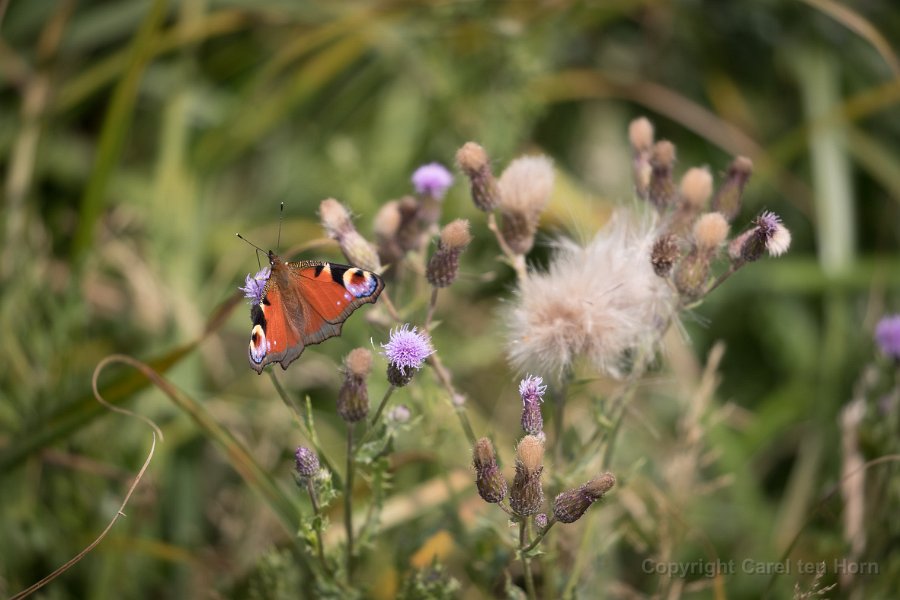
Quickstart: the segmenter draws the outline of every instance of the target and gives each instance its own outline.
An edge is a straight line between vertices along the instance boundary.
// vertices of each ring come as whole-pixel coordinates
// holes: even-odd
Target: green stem
[[[543,539],[549,531],[553,525],[557,522],[555,517],[550,517],[547,524],[530,544],[522,549],[522,552],[528,552],[535,548]]]
[[[439,289],[438,287],[433,287],[425,321],[423,328],[425,332],[429,331],[436,307],[437,300]]]
[[[391,385],[386,391],[374,415],[367,425],[368,426],[362,437],[357,445],[357,448],[361,447],[371,436],[376,429],[379,417],[380,417],[389,399],[396,388],[395,386]]]
[[[530,562],[526,554],[526,531],[528,522],[532,517],[528,516],[520,521],[519,542],[519,551],[522,562],[526,589],[529,600],[536,600],[537,598]]]
[[[352,498],[355,460],[354,453],[353,435],[355,426],[352,422],[347,424],[347,455],[346,478],[344,493],[344,515],[346,534],[347,539],[346,546],[346,567],[348,583],[352,583],[353,555],[353,534],[352,511]]]
[[[326,575],[330,575],[329,570],[324,553],[324,546],[322,534],[322,524],[320,516],[320,509],[316,493],[311,478],[306,478],[307,489],[313,509],[314,515],[317,517],[315,523],[315,532],[317,540],[318,552],[318,556]]]

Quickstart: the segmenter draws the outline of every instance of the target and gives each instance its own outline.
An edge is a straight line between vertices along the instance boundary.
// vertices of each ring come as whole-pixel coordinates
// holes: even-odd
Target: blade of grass
[[[103,413],[102,409],[94,400],[93,395],[89,393],[65,404],[41,421],[41,426],[25,432],[0,451],[0,472],[16,467],[30,456],[50,445],[64,439]],[[204,332],[200,338],[173,350],[147,363],[155,372],[164,373],[190,354],[203,339],[221,326],[234,308],[241,303],[242,298],[240,293],[236,293],[215,311],[207,323]],[[131,373],[118,378],[106,389],[105,398],[112,404],[120,404],[133,395],[149,386],[149,382],[141,375]]]
[[[82,197],[78,223],[73,242],[73,255],[76,261],[83,256],[92,244],[96,222],[100,218],[105,200],[106,190],[128,132],[142,76],[151,56],[150,47],[165,16],[168,4],[168,0],[155,0],[135,37],[129,53],[129,65],[113,93],[102,127],[94,167]]]

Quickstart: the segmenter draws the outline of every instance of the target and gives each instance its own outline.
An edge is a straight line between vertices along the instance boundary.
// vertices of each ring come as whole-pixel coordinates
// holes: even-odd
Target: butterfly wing
[[[258,307],[260,315],[254,316],[256,306],[250,315],[254,320],[249,355],[251,366],[260,373],[265,365],[278,361],[284,369],[301,354],[306,345],[316,344],[340,334],[343,323],[357,308],[367,303],[374,303],[384,287],[384,281],[374,273],[350,266],[326,262],[308,261],[285,263],[276,260],[261,303]]]

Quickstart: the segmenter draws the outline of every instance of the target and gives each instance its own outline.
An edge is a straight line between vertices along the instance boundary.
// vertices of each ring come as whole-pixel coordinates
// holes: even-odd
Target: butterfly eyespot
[[[370,273],[358,269],[353,271],[349,270],[343,274],[343,283],[346,290],[356,298],[362,298],[370,296],[378,288],[378,283],[375,277]]]
[[[249,347],[249,353],[251,360],[258,364],[262,362],[268,352],[269,345],[262,327],[256,324],[251,331]]]

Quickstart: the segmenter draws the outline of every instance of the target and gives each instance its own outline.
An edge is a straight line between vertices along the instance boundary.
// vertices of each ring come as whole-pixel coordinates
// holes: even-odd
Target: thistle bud
[[[401,215],[398,201],[393,200],[384,204],[375,215],[373,226],[380,263],[384,265],[397,263],[403,256],[404,252],[397,240],[397,236],[401,223]]]
[[[296,449],[295,456],[295,461],[297,474],[302,478],[309,478],[315,476],[318,472],[320,468],[320,463],[317,455],[312,449],[301,446]]]
[[[355,423],[365,418],[369,410],[369,401],[366,382],[366,378],[371,371],[372,363],[372,355],[370,351],[364,348],[356,348],[347,355],[344,364],[344,382],[339,391],[337,403],[337,410],[342,419],[348,423]]]
[[[740,211],[743,190],[752,173],[753,164],[749,158],[740,156],[734,159],[728,169],[726,179],[721,186],[712,201],[712,209],[721,213],[731,223]]]
[[[552,193],[555,175],[552,163],[546,156],[530,156],[516,159],[505,169],[499,180],[501,221],[501,232],[507,244],[517,254],[526,255],[533,246],[540,216],[549,202]]]
[[[714,253],[727,237],[730,227],[724,216],[717,212],[704,213],[696,222],[693,229],[693,234],[694,240],[700,250],[705,252]]]
[[[375,272],[380,271],[381,267],[377,252],[373,245],[363,238],[354,227],[349,212],[344,205],[334,199],[326,199],[321,202],[319,211],[322,224],[329,236],[337,241],[344,255],[351,264]]]
[[[458,219],[445,226],[441,232],[437,250],[432,256],[426,269],[426,278],[431,285],[438,288],[448,286],[456,279],[459,268],[459,256],[473,239],[469,231],[469,221],[462,219]]]
[[[578,488],[560,493],[556,498],[554,504],[554,515],[557,520],[563,523],[571,523],[577,521],[593,503],[602,498],[615,484],[615,477],[610,473],[605,473]]]
[[[681,180],[680,185],[680,197],[683,204],[690,207],[696,211],[702,211],[712,194],[713,188],[713,179],[708,169],[695,167],[686,171]]]
[[[534,521],[535,525],[540,529],[538,530],[542,530],[547,527],[548,521],[548,516],[544,513],[540,513],[535,516]]]
[[[543,383],[542,378],[529,375],[520,382],[519,393],[523,403],[523,408],[521,422],[523,430],[528,434],[540,437],[543,436],[543,422],[540,405],[543,401],[543,396],[547,388]]]
[[[790,231],[781,223],[781,219],[773,212],[765,211],[755,219],[752,227],[733,240],[729,246],[729,256],[734,264],[757,261],[766,251],[771,256],[776,257],[785,253],[789,248],[791,241]]]
[[[677,196],[676,188],[673,177],[673,169],[675,161],[675,147],[671,142],[664,140],[654,144],[650,159],[651,172],[648,193],[648,198],[658,212],[662,212],[675,203]]]
[[[695,244],[688,253],[680,262],[675,272],[674,281],[676,288],[685,298],[692,300],[700,298],[704,293],[708,282],[710,270],[710,254],[700,248]]]
[[[670,233],[681,235],[686,234],[699,213],[704,209],[712,193],[712,177],[707,169],[694,167],[686,171],[680,182],[677,208],[672,215],[668,229]]]
[[[670,234],[666,234],[657,239],[653,246],[651,253],[651,263],[656,274],[661,277],[667,277],[675,264],[681,256],[681,251],[676,236]]]
[[[543,505],[543,492],[541,483],[543,451],[543,444],[537,436],[527,435],[518,443],[514,480],[510,496],[510,506],[515,513],[520,516],[526,516],[538,513]]]
[[[423,233],[419,215],[420,206],[416,199],[411,196],[405,196],[398,201],[398,209],[400,216],[400,223],[397,230],[396,239],[398,244],[403,252],[419,248]]]
[[[473,451],[473,462],[476,472],[476,486],[481,497],[488,503],[498,503],[504,499],[508,489],[506,480],[499,469],[491,442],[488,438],[482,438],[477,441]]]
[[[470,188],[473,201],[477,208],[485,212],[492,212],[499,205],[500,197],[497,183],[491,170],[489,159],[487,154],[483,147],[474,142],[468,142],[458,150],[456,157],[457,164],[470,180]]]
[[[633,150],[632,168],[636,194],[643,199],[647,198],[652,168],[649,163],[654,139],[654,129],[650,121],[643,116],[630,122],[629,127],[629,140]]]

